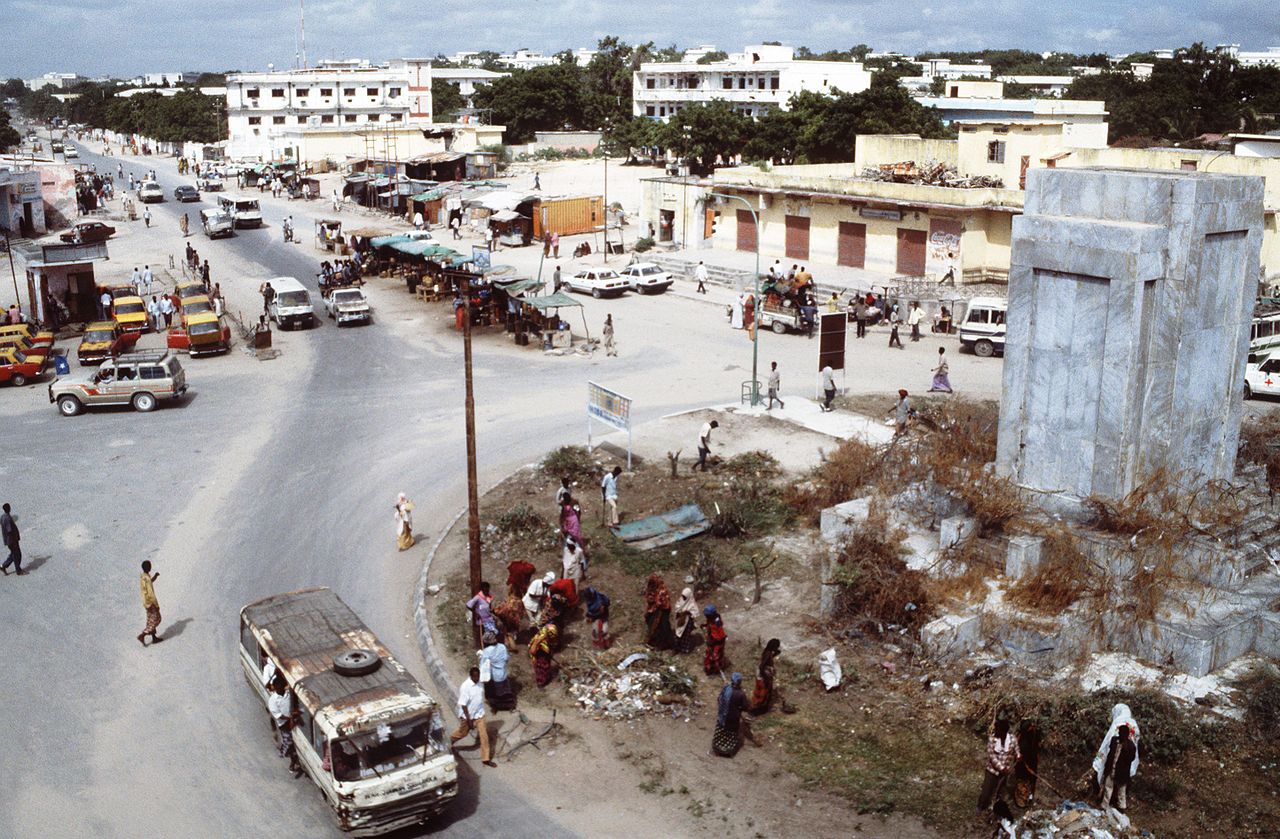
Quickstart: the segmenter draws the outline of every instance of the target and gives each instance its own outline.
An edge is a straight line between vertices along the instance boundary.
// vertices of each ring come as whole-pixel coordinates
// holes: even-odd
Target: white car
[[[164,192],[161,186],[156,181],[146,181],[139,186],[137,191],[138,199],[143,203],[164,202]]]
[[[76,147],[71,145],[66,145],[64,149],[64,159],[78,159],[79,157],[78,151]]]
[[[324,297],[324,303],[328,317],[335,320],[338,326],[348,323],[369,323],[372,319],[372,312],[363,290],[357,287],[341,287],[333,290]]]
[[[632,287],[630,281],[622,277],[615,271],[611,269],[589,269],[577,272],[565,282],[564,286],[570,290],[585,293],[589,293],[595,298],[622,296]]]
[[[670,274],[656,264],[648,262],[638,262],[630,265],[623,271],[622,276],[628,280],[632,289],[641,294],[650,293],[660,293],[668,289],[673,283],[673,279]]]
[[[1244,398],[1249,399],[1256,395],[1262,395],[1271,396],[1280,395],[1280,352],[1265,357],[1257,364],[1248,364],[1245,373]]]

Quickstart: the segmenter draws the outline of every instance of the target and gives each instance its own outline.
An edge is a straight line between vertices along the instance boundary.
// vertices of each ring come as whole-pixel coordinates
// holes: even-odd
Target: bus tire
[[[333,668],[339,675],[348,676],[362,676],[375,672],[381,665],[381,658],[375,651],[366,649],[354,649],[344,651],[336,655],[333,660]]]
[[[974,351],[977,356],[986,358],[994,356],[994,346],[991,341],[983,339],[975,342],[974,347]]]

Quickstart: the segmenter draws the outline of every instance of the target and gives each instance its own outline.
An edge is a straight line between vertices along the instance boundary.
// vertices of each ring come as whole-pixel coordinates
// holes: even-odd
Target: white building
[[[548,56],[536,51],[521,48],[509,53],[500,54],[496,63],[515,69],[527,70],[556,63],[558,59],[553,56]]]
[[[188,72],[168,72],[146,73],[134,81],[140,86],[147,87],[161,87],[195,83],[199,79],[200,73],[186,71]]]
[[[35,91],[47,87],[61,89],[70,88],[84,79],[77,74],[73,73],[47,73],[37,78],[23,82],[29,90]]]
[[[1234,56],[1242,66],[1280,66],[1280,47],[1270,47],[1263,51],[1241,51],[1238,45],[1230,45],[1229,53]]]
[[[688,61],[643,63],[633,75],[633,115],[666,120],[690,103],[707,104],[716,100],[724,101],[740,113],[757,118],[773,109],[785,110],[791,97],[800,91],[858,93],[870,87],[871,75],[860,63],[795,60],[792,47],[765,45],[752,45],[722,61],[703,64]]]
[[[473,108],[474,104],[472,98],[477,88],[492,83],[497,79],[509,76],[511,74],[500,72],[496,72],[474,67],[455,67],[451,68],[433,67],[431,71],[432,81],[450,83],[458,87],[459,92],[465,100],[467,108]]]
[[[1106,148],[1108,129],[1106,103],[1099,100],[982,98],[918,97],[917,101],[924,106],[936,108],[943,122],[949,124],[955,122],[978,124],[1006,123],[1013,124],[1062,124],[1065,142],[1072,147],[1091,148]]]
[[[331,131],[338,127],[350,130],[431,121],[432,111],[430,59],[397,59],[382,67],[354,61],[322,62],[319,67],[301,70],[232,74],[227,80],[228,154],[233,157],[268,158],[274,145],[272,138],[285,130],[308,126]]]
[[[1280,158],[1280,135],[1268,134],[1257,134],[1233,133],[1226,135],[1232,146],[1232,154],[1238,157],[1253,157]]]
[[[1072,75],[1005,75],[997,77],[997,81],[1007,84],[1015,84],[1030,88],[1041,96],[1062,97],[1075,79]]]
[[[992,67],[987,64],[953,64],[950,59],[940,58],[932,58],[918,61],[923,76],[929,78],[960,79],[964,77],[987,79],[992,78]]]

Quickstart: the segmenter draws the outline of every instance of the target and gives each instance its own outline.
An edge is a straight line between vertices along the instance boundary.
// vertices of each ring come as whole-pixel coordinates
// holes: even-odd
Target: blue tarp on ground
[[[696,504],[688,504],[668,512],[612,527],[611,532],[620,539],[638,550],[646,550],[671,544],[703,533],[710,529],[711,523]]]

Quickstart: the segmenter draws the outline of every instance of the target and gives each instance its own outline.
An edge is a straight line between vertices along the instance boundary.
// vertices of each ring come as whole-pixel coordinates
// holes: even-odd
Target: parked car
[[[54,334],[50,331],[38,330],[28,323],[0,325],[0,335],[19,334],[26,336],[35,344],[53,345],[55,341]]]
[[[27,356],[20,350],[14,347],[0,348],[0,384],[9,384],[15,386],[22,386],[42,375],[48,361],[48,356]]]
[[[194,296],[180,298],[180,308],[182,316],[185,317],[192,315],[214,311],[214,306],[207,294],[202,293]]]
[[[673,279],[669,273],[656,264],[648,262],[638,262],[630,265],[622,272],[622,276],[628,280],[632,289],[640,294],[651,293],[656,294],[667,290],[673,283]]]
[[[331,289],[324,297],[324,303],[328,316],[335,321],[339,327],[347,323],[371,323],[372,313],[367,298],[361,288],[355,287],[340,287]]]
[[[81,366],[97,366],[107,359],[131,351],[140,336],[140,332],[124,330],[118,323],[110,321],[100,321],[89,323],[76,353]]]
[[[631,288],[630,282],[624,279],[615,271],[611,269],[590,269],[577,272],[563,284],[570,290],[585,293],[589,293],[595,298],[620,296]]]
[[[1245,372],[1244,399],[1250,399],[1256,396],[1275,396],[1280,395],[1280,352],[1275,352],[1259,359],[1257,363],[1247,364]]]
[[[221,210],[209,209],[201,209],[200,214],[202,227],[206,236],[210,239],[234,235],[234,221],[231,215]]]
[[[104,241],[116,233],[116,229],[99,221],[84,221],[76,224],[69,230],[60,235],[60,241],[68,243],[94,243]]]
[[[64,160],[77,159],[79,158],[78,149],[72,145],[66,145],[64,151]]]
[[[56,379],[48,386],[49,399],[64,416],[75,416],[85,408],[110,405],[130,405],[139,412],[153,411],[161,401],[178,399],[187,392],[185,373],[175,354],[167,351],[146,351],[123,354],[92,371],[86,369],[70,376]]]
[[[149,327],[146,306],[142,299],[134,294],[115,297],[112,306],[112,318],[123,330],[141,333],[147,331]]]
[[[175,286],[174,294],[178,297],[180,302],[187,298],[191,298],[205,296],[207,292],[202,281],[196,280],[184,280]]]
[[[187,351],[192,357],[229,352],[232,333],[225,319],[208,310],[199,312],[184,312],[181,325],[172,327],[168,330],[166,341],[169,349],[179,351]]]
[[[173,194],[176,201],[183,202],[193,202],[201,200],[199,191],[196,187],[189,185],[180,185],[174,189]]]
[[[19,333],[0,335],[0,349],[13,346],[28,356],[36,356],[40,357],[52,355],[52,344],[36,344],[28,337]]]
[[[164,201],[164,192],[160,185],[154,181],[145,181],[138,187],[137,192],[138,200],[143,203],[158,203]]]

